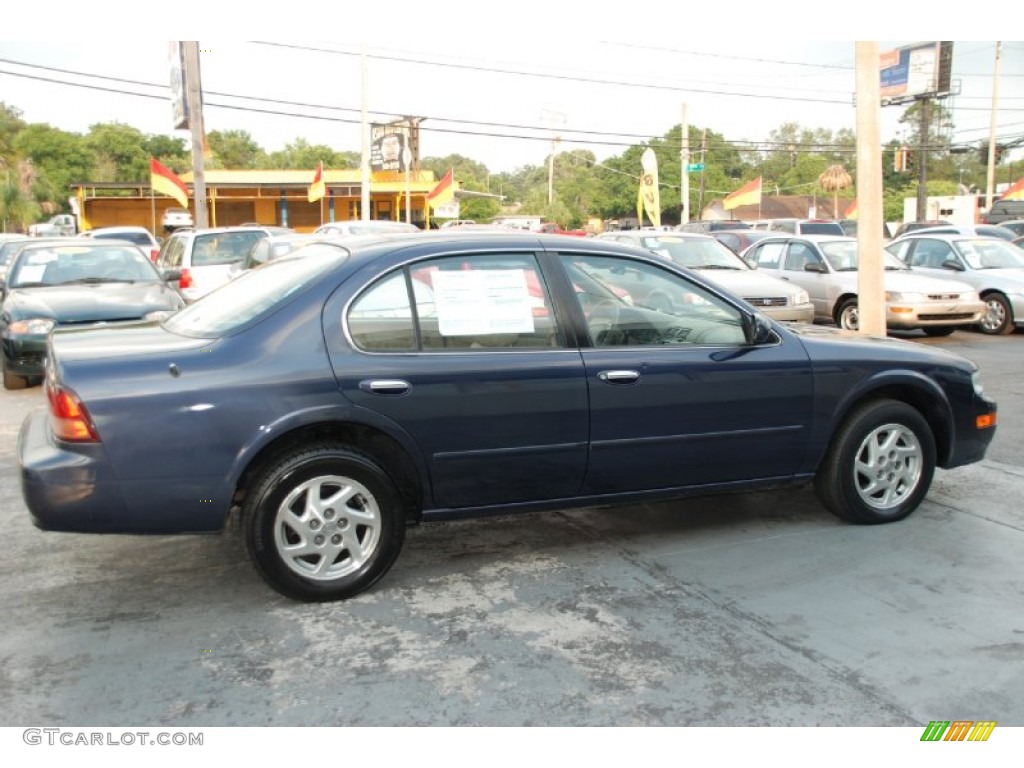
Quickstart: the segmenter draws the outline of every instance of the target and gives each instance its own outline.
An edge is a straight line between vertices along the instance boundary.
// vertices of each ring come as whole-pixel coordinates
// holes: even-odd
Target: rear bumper
[[[53,439],[48,426],[48,412],[44,407],[31,412],[23,423],[17,440],[17,459],[19,464],[22,494],[35,525],[41,529],[76,532],[109,532],[119,530],[116,522],[124,517],[125,505],[117,484],[110,472],[102,446],[98,444],[78,445],[73,453],[63,448]]]

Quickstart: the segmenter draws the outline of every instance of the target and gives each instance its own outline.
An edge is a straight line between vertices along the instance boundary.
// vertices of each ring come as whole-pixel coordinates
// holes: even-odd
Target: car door
[[[743,324],[744,310],[705,287],[669,269],[623,256],[563,252],[559,258],[572,285],[574,318],[585,338],[581,348],[590,402],[590,458],[583,492],[605,494],[668,488],[683,488],[793,475],[803,460],[811,415],[812,371],[801,343],[781,333],[771,343],[754,346],[747,342]],[[638,281],[652,286],[671,299],[670,305],[658,310],[633,305],[621,298]]]
[[[351,352],[332,352],[332,361],[343,393],[356,406],[373,412],[414,441],[430,473],[433,501],[437,508],[456,508],[562,498],[577,494],[586,469],[588,437],[587,389],[581,357],[559,322],[535,254],[513,252],[458,255],[416,262],[372,282],[353,299],[345,315]],[[408,298],[415,296],[415,312]]]
[[[806,290],[814,307],[816,320],[831,319],[833,315],[833,307],[836,293],[833,287],[828,268],[817,249],[807,241],[799,240],[791,240],[786,245],[781,258],[780,277]],[[815,271],[809,271],[808,265]]]

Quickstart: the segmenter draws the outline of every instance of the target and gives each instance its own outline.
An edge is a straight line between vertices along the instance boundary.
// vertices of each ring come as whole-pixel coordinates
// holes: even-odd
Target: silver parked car
[[[415,225],[402,222],[389,220],[345,220],[323,224],[313,232],[317,235],[362,235],[392,233],[421,232]]]
[[[1002,239],[945,234],[921,234],[916,233],[895,240],[886,247],[887,251],[918,272],[939,276],[953,276],[957,280],[970,285],[979,293],[986,307],[985,311],[978,324],[978,329],[985,334],[1009,334],[1018,326],[1024,325],[1024,251],[1019,247]]]
[[[601,234],[598,239],[609,240],[634,245],[648,250],[681,266],[700,271],[704,276],[744,299],[763,313],[775,320],[809,322],[813,320],[814,310],[806,290],[756,271],[714,237],[680,232],[667,233],[651,230],[625,230]]]
[[[816,320],[834,323],[844,329],[855,330],[859,328],[857,239],[823,235],[807,235],[800,237],[775,237],[760,241],[742,254],[746,261],[758,264],[758,270],[787,280],[807,290],[813,303]],[[957,327],[977,323],[986,309],[977,292],[967,283],[916,273],[890,254],[884,253],[887,327],[901,330],[922,329],[931,337],[951,334]]]

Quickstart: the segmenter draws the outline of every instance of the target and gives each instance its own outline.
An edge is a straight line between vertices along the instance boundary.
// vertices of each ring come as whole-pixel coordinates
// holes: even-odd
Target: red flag
[[[857,217],[858,208],[856,199],[854,199],[850,206],[846,210],[844,216],[848,219],[856,219]]]
[[[188,189],[182,180],[169,169],[158,162],[155,158],[151,158],[150,168],[151,172],[151,186],[154,191],[175,198],[184,208],[188,208]]]
[[[740,206],[749,205],[760,204],[762,195],[762,176],[746,184],[725,197],[723,203],[723,207],[726,211]]]
[[[319,200],[325,196],[326,192],[325,184],[322,177],[322,162],[319,162],[312,182],[308,189],[308,201],[313,202]]]
[[[454,197],[454,172],[452,167],[429,194],[427,195],[426,200],[432,209],[448,204]]]
[[[1021,178],[1006,190],[1004,192],[998,199],[1005,200],[1024,200],[1024,178]]]

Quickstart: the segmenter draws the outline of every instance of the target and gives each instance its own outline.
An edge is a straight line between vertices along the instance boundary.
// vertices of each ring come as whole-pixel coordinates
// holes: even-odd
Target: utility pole
[[[882,156],[881,151],[879,49],[877,42],[856,42],[855,46],[856,54],[856,138],[858,229],[858,294],[859,332],[866,335],[886,336],[883,250],[881,236],[883,221],[882,201],[883,195]]]
[[[557,146],[560,141],[560,137],[557,131],[557,125],[565,123],[565,115],[554,111],[545,109],[541,118],[550,124],[553,132],[552,136],[551,151],[549,156],[548,181],[548,203],[549,209],[553,202],[553,178],[554,158]]]
[[[200,62],[198,41],[182,41],[184,60],[187,98],[189,113],[189,126],[191,134],[193,174],[193,193],[195,204],[195,229],[204,229],[209,227],[209,220],[205,182],[203,149],[204,145],[204,126],[201,90]]]
[[[918,183],[916,220],[921,221],[927,220],[927,190],[926,186],[927,174],[927,154],[928,136],[930,128],[929,113],[930,99],[926,97],[920,100],[921,110],[919,132],[918,161]]]
[[[705,127],[702,132],[702,137],[700,155],[700,162],[703,168],[700,172],[699,188],[698,215],[701,219],[703,214],[705,187],[706,154],[707,134],[707,128]]]
[[[993,88],[992,105],[990,121],[990,131],[988,151],[986,195],[986,210],[990,209],[993,201],[995,181],[996,124],[997,114],[998,86],[1000,73],[1001,51],[1001,42],[996,42],[995,66],[993,82]]]
[[[690,155],[689,148],[689,134],[687,112],[687,104],[683,101],[682,106],[681,137],[681,209],[680,224],[687,224],[690,219],[690,209],[689,200],[690,196],[689,173],[688,168]]]
[[[361,203],[360,220],[365,221],[371,220],[370,211],[371,203],[370,193],[371,179],[370,156],[370,128],[367,115],[367,76],[366,47],[364,42],[361,47]]]

